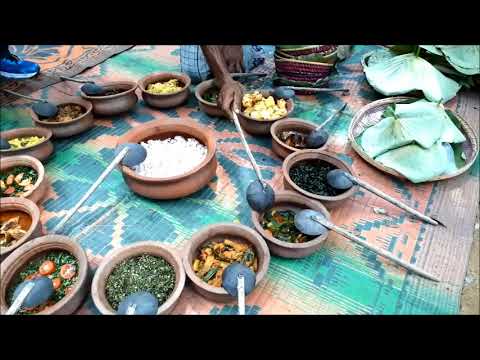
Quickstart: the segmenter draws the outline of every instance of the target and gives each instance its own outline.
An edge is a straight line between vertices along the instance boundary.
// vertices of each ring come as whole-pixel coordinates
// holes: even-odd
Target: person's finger
[[[233,107],[236,111],[240,111],[241,110],[242,98],[242,93],[240,92],[236,92],[233,99]]]
[[[235,62],[231,61],[229,62],[227,62],[227,68],[230,73],[232,73],[236,72],[236,69]]]
[[[235,65],[235,71],[238,73],[242,73],[244,72],[240,63],[241,62],[236,62]]]
[[[223,111],[230,111],[232,103],[234,100],[232,91],[227,91],[229,92],[224,93],[223,100],[221,104],[221,107]]]

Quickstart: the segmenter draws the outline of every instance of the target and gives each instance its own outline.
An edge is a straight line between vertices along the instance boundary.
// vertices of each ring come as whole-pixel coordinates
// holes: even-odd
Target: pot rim
[[[338,166],[329,160],[331,157],[343,165],[343,170],[347,171],[354,176],[353,169],[345,162],[333,154],[323,150],[308,149],[306,150],[298,150],[287,156],[282,165],[282,171],[284,178],[292,188],[306,196],[321,201],[337,201],[346,199],[353,196],[353,194],[357,191],[358,185],[355,185],[345,192],[335,196],[324,196],[311,193],[298,186],[290,177],[288,170],[296,163],[301,161],[316,160],[321,160],[329,163],[338,168]],[[304,154],[310,155],[310,158],[298,160],[296,158]],[[327,158],[327,159],[317,157],[320,155]]]
[[[11,156],[1,160],[0,158],[0,168],[2,168],[2,162],[3,160],[3,164],[8,163],[12,163],[12,165],[3,166],[7,168],[12,168],[16,166],[27,166],[33,168],[38,174],[38,178],[32,189],[24,193],[22,198],[26,198],[32,194],[36,190],[40,187],[45,178],[45,170],[43,164],[37,159],[29,155],[20,155],[16,156]],[[29,165],[16,165],[15,162],[27,162]]]
[[[99,291],[99,284],[102,282],[106,283],[108,277],[115,266],[120,262],[126,259],[146,253],[154,256],[161,257],[166,261],[174,268],[176,276],[175,284],[175,288],[165,302],[158,308],[157,315],[161,315],[166,310],[179,300],[185,286],[186,276],[181,258],[173,247],[154,241],[151,240],[147,241],[141,241],[114,249],[107,253],[97,269],[93,278],[91,287],[92,289],[91,294],[95,305],[102,314],[116,314],[107,299],[106,303],[99,298],[97,294]],[[138,249],[145,246],[148,246],[160,249],[169,254],[173,259],[178,269],[169,261],[165,257],[151,253],[147,251]],[[121,258],[114,261],[112,259],[132,250],[136,250],[131,255],[126,258]],[[112,269],[107,275],[105,270],[108,265],[112,265]]]
[[[288,122],[292,125],[292,129],[294,129],[295,123],[300,125],[305,125],[308,127],[312,126],[312,132],[316,127],[314,124],[300,119],[291,118],[287,118],[276,122],[271,126],[270,131],[272,137],[275,142],[282,147],[287,150],[294,152],[302,150],[297,148],[292,147],[287,145],[278,137],[277,133],[277,129]],[[317,150],[322,149],[326,146],[326,142],[321,148],[315,149]],[[310,150],[308,149],[302,149],[304,150]]]
[[[157,72],[145,76],[137,82],[138,86],[142,92],[149,95],[153,97],[164,98],[174,95],[179,95],[177,94],[183,93],[188,90],[191,84],[191,79],[186,73],[178,72]],[[148,85],[158,77],[166,75],[171,76],[170,80],[173,79],[177,79],[183,82],[184,86],[178,91],[166,94],[157,94],[151,93],[146,90],[145,85]]]
[[[189,254],[198,251],[199,247],[211,238],[206,236],[213,229],[224,227],[231,228],[236,228],[257,238],[259,246],[261,249],[263,258],[262,265],[258,270],[256,274],[256,284],[260,283],[265,277],[267,273],[270,261],[270,251],[265,241],[260,234],[251,228],[242,224],[232,223],[216,223],[206,227],[195,233],[185,247],[183,259],[183,264],[186,274],[193,284],[212,294],[219,295],[230,295],[221,287],[217,287],[208,284],[199,279],[193,270],[192,265],[189,261]],[[193,249],[194,244],[202,238],[205,239],[197,244],[195,249]],[[256,248],[256,244],[247,239],[244,240],[251,244]],[[221,231],[227,233],[228,229]],[[257,251],[257,256],[260,257]]]
[[[0,212],[5,211],[14,210],[21,211],[28,214],[32,220],[29,228],[26,233],[23,237],[16,241],[12,245],[4,247],[0,247],[0,257],[12,251],[20,246],[28,240],[37,227],[40,222],[40,211],[38,206],[34,202],[27,198],[19,197],[8,197],[6,198],[0,198]],[[13,202],[10,204],[5,204],[8,202]]]
[[[276,119],[268,120],[258,120],[244,114],[243,109],[243,105],[241,111],[237,114],[247,120],[252,121],[259,124],[270,123],[279,122],[277,121],[283,120],[289,117],[294,110],[295,106],[294,101],[291,99],[286,99],[287,105],[287,114],[283,116]],[[262,89],[260,90],[256,90],[259,91],[265,98],[265,95],[272,96],[273,96],[275,100],[279,99],[273,95],[273,90],[266,90]],[[248,93],[252,93],[255,91],[249,91],[251,92],[246,92]],[[289,105],[290,103],[290,110],[288,110]]]
[[[92,101],[99,100],[107,100],[122,97],[131,93],[135,91],[138,86],[136,82],[127,80],[123,80],[125,81],[119,81],[107,82],[101,85],[104,87],[112,87],[116,85],[126,85],[131,86],[131,88],[126,90],[123,92],[116,94],[104,96],[92,96],[86,95],[80,88],[81,97],[88,100]]]
[[[59,301],[50,307],[34,315],[48,315],[52,314],[78,295],[81,290],[82,283],[86,281],[89,269],[88,260],[85,250],[76,242],[66,236],[52,234],[54,235],[47,235],[36,238],[24,244],[12,252],[0,265],[1,273],[3,279],[7,269],[14,265],[15,261],[21,256],[25,256],[26,261],[22,261],[21,266],[17,266],[18,270],[12,275],[7,283],[8,286],[20,269],[24,266],[32,259],[45,252],[55,250],[64,250],[75,256],[79,264],[79,271],[77,280],[73,286],[73,290]],[[42,248],[42,252],[37,252],[31,256],[26,256],[37,249]],[[69,246],[73,247],[73,251],[67,249]],[[3,299],[6,305],[6,298]],[[8,290],[7,285],[4,290]],[[80,266],[83,262],[84,266]]]
[[[86,101],[74,100],[68,100],[70,101],[61,102],[56,105],[58,106],[70,104],[76,104],[82,106],[86,108],[86,112],[75,118],[69,121],[65,122],[51,122],[40,120],[37,114],[31,109],[32,117],[33,121],[36,123],[49,126],[50,127],[65,127],[78,122],[82,120],[92,112],[93,106],[90,102]]]
[[[53,135],[53,132],[49,129],[41,127],[32,127],[30,128],[19,128],[7,130],[1,132],[1,137],[7,140],[7,141],[13,138],[21,136],[28,136],[27,134],[31,133],[30,136],[44,136],[45,140],[39,143],[32,146],[16,149],[1,149],[0,154],[3,153],[7,154],[10,153],[14,153],[37,148],[46,143],[50,142]],[[9,135],[16,131],[19,131],[27,133],[24,135],[18,135],[13,137],[9,137]],[[33,133],[36,132],[37,134]]]

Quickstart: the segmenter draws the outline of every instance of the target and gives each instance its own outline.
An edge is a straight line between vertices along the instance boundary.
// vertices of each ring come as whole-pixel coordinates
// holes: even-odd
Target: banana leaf
[[[407,178],[414,183],[419,183],[431,180],[433,178],[452,170],[455,165],[454,161],[440,141],[437,141],[430,149],[425,149],[415,144],[408,145],[386,152],[375,159],[382,164],[395,170]]]
[[[387,96],[404,94],[420,89],[428,100],[436,102],[446,102],[454,97],[460,88],[459,84],[444,75],[428,62],[412,53],[401,55],[371,65],[367,64],[363,68],[368,81],[373,88],[382,94]]]
[[[436,45],[418,45],[422,48],[434,54],[438,55],[443,56],[443,53],[438,49],[437,49]]]
[[[458,71],[463,74],[470,75],[480,74],[480,45],[435,45],[442,52],[446,59],[451,65],[454,68]]]

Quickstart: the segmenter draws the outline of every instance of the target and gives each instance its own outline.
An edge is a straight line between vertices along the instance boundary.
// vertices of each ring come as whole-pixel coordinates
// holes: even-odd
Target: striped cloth
[[[200,45],[182,45],[180,48],[180,59],[181,71],[189,75],[193,83],[198,83],[211,77],[211,73],[205,57],[201,49]],[[257,45],[243,45],[243,58],[245,69],[247,72],[264,63],[266,57],[273,54],[273,46]]]

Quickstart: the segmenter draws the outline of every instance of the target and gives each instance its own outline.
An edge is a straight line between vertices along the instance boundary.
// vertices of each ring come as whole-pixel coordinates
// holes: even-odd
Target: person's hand
[[[236,45],[232,46],[223,46],[222,50],[222,54],[226,64],[227,68],[230,73],[243,73],[245,70],[243,62],[243,49],[241,45]]]
[[[225,80],[220,86],[220,90],[219,95],[217,100],[218,104],[223,111],[227,113],[231,118],[231,113],[232,109],[240,111],[241,107],[243,93],[243,89],[242,85],[238,82],[230,78]]]

